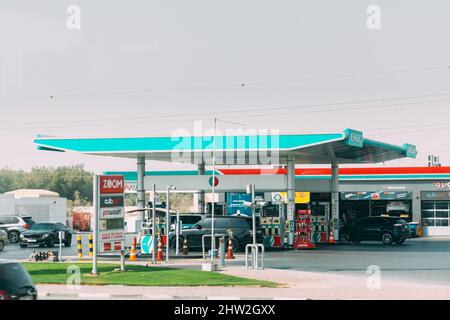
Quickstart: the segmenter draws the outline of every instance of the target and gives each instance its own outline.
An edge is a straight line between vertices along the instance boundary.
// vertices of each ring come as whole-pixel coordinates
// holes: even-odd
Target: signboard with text
[[[125,215],[124,200],[125,184],[123,176],[99,176],[99,184],[97,187],[99,191],[98,202],[98,207],[96,208],[98,253],[108,253],[119,252],[125,249],[125,222],[124,224]]]
[[[347,129],[345,130],[346,136],[346,143],[350,146],[352,146],[362,148],[364,147],[364,137],[363,132],[351,129]]]
[[[341,193],[341,200],[350,200],[354,201],[363,200],[413,200],[413,192],[411,191],[398,192],[394,191],[382,191],[380,192],[345,192]]]
[[[298,204],[306,204],[310,203],[311,197],[311,193],[309,192],[295,192],[295,203]],[[286,203],[288,202],[287,197],[287,192],[279,192],[275,193],[272,193],[272,201],[276,203]]]

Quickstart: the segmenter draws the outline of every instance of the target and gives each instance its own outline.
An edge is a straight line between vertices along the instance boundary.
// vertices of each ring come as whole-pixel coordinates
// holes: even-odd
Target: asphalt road
[[[396,245],[388,246],[378,243],[367,243],[347,245],[339,244],[331,246],[323,246],[311,251],[295,251],[291,250],[266,252],[265,263],[266,267],[285,270],[295,270],[338,274],[356,276],[367,277],[367,267],[374,265],[380,268],[382,278],[402,281],[424,283],[450,285],[450,238],[443,238],[413,239],[400,246]],[[33,251],[45,251],[49,249],[35,247],[21,248],[17,245],[8,245],[3,252],[0,252],[0,259],[27,259]],[[63,247],[63,256],[77,256],[76,239],[70,248]],[[83,237],[83,254],[88,255],[88,242],[86,233]],[[243,260],[231,262],[242,266]],[[51,250],[58,250],[57,246]]]
[[[53,248],[35,246],[31,246],[26,248],[20,248],[18,244],[12,244],[5,246],[4,251],[0,253],[0,259],[18,259],[16,260],[28,259],[33,252],[34,251],[58,251],[60,245],[56,244]],[[62,246],[62,252],[63,256],[77,256],[77,246],[76,235],[73,235],[72,239],[72,243],[71,247]],[[82,234],[83,254],[88,255],[89,251],[88,238],[88,234]]]
[[[322,247],[312,251],[296,251],[270,252],[266,254],[266,266],[270,268],[330,273],[355,276],[367,277],[367,268],[374,265],[379,267],[381,271],[381,277],[387,279],[411,282],[450,285],[450,238],[438,238],[434,239],[413,239],[400,246],[396,245],[388,246],[378,243],[367,243],[347,245],[338,245]]]

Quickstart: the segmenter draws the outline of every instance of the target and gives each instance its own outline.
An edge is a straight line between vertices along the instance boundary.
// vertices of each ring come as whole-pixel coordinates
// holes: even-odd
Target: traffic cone
[[[234,254],[233,256],[232,241],[230,237],[228,245],[228,251],[226,259],[235,259]]]
[[[335,243],[334,236],[334,230],[332,229],[330,229],[329,242],[329,244],[333,244]]]
[[[163,260],[163,255],[162,246],[161,239],[159,239],[158,246],[158,248],[156,260],[159,261],[163,261],[164,259]]]
[[[137,260],[136,253],[136,238],[135,236],[131,247],[129,260],[131,261],[135,261]]]
[[[188,245],[187,240],[185,237],[183,244],[183,255],[188,255]]]

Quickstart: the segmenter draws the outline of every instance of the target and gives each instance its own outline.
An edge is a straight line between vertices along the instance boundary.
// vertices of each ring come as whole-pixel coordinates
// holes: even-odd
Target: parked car
[[[197,223],[205,217],[205,215],[200,213],[180,213],[179,217],[182,224],[182,229],[189,229],[191,228]],[[176,215],[171,215],[171,230],[175,230],[176,219]]]
[[[252,234],[252,221],[251,217],[243,216],[216,216],[214,222],[215,234],[223,234],[227,245],[229,240],[228,230],[232,230],[232,247],[234,251],[242,250],[246,245],[252,243],[253,239]],[[185,238],[187,240],[189,249],[202,249],[202,236],[211,234],[212,217],[205,217],[191,228],[182,230],[182,232],[179,238],[179,247],[181,249]],[[258,243],[263,243],[263,234],[259,223],[257,223],[256,235]],[[169,235],[169,242],[171,250],[175,250],[176,244],[175,233],[171,232]],[[211,245],[211,239],[209,236],[205,241],[205,249],[210,249]],[[218,238],[215,242],[218,243]]]
[[[59,231],[63,231],[64,235],[63,244],[67,247],[71,247],[72,236],[69,228],[61,223],[56,223],[47,222],[43,223],[35,223],[29,230],[22,233],[20,237],[20,247],[24,248],[30,245],[47,245],[48,247],[52,247],[59,242]]]
[[[387,245],[390,245],[395,242],[397,244],[403,244],[410,236],[410,230],[407,222],[399,217],[367,217],[357,221],[344,231],[346,236],[346,239],[351,242],[358,243],[362,241],[380,241]]]
[[[8,235],[9,243],[15,243],[19,242],[20,234],[29,229],[35,223],[31,217],[27,216],[0,216],[0,228],[6,231]]]
[[[8,261],[4,260],[0,260],[0,300],[37,300],[37,290],[33,283],[31,278],[27,271],[20,263],[16,262]]]
[[[1,252],[4,248],[6,244],[7,245],[9,242],[7,234],[7,232],[3,230],[0,230],[0,250]]]
[[[411,236],[411,238],[418,238],[422,236],[422,226],[417,222],[412,222],[408,224],[410,230]]]

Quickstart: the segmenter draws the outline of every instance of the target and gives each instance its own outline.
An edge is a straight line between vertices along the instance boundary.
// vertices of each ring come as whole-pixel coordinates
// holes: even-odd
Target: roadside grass
[[[126,266],[126,272],[114,271],[120,267],[114,264],[98,264],[98,276],[91,275],[92,265],[85,263],[48,263],[44,262],[32,263],[27,262],[23,264],[31,276],[35,284],[60,284],[65,285],[70,277],[73,279],[74,273],[68,272],[68,267],[79,267],[81,275],[81,285],[116,285],[139,286],[237,286],[276,287],[279,285],[269,281],[265,281],[243,278],[211,272],[206,272],[195,270],[158,267],[148,267],[136,265],[130,265]],[[68,283],[73,285],[76,283]]]

